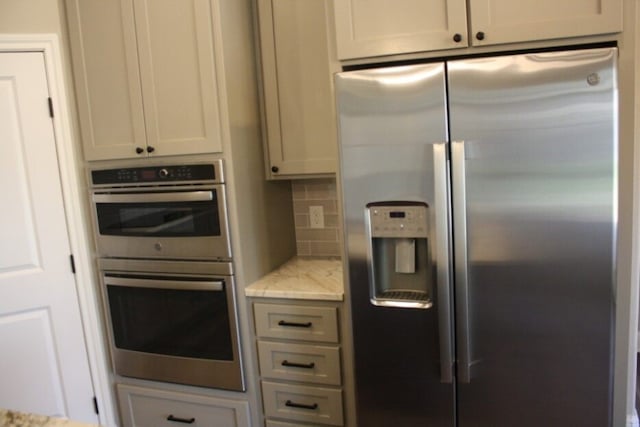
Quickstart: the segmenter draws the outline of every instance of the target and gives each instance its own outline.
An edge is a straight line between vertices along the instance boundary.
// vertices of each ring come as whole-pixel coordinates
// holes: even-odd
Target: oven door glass
[[[126,194],[94,196],[99,231],[102,236],[122,236],[171,237],[194,237],[221,236],[220,209],[217,196],[217,190],[203,192],[207,200],[181,200],[182,194],[166,193],[161,198],[159,194],[148,195],[156,197],[149,197],[145,194]]]
[[[105,279],[114,345],[119,349],[173,356],[215,360],[233,360],[233,348],[229,313],[228,290],[224,281],[174,279],[165,277],[161,279],[141,276],[129,277],[122,275],[111,277],[107,275]]]

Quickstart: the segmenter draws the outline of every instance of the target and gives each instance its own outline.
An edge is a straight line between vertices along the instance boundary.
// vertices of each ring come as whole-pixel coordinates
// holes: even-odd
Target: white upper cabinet
[[[337,164],[337,138],[332,73],[339,68],[329,36],[329,0],[258,0],[262,73],[265,109],[265,151],[270,178],[282,177],[291,178],[333,173]]]
[[[563,38],[614,33],[622,30],[622,0],[530,0],[524,1],[502,0],[471,0],[469,4],[470,8],[471,32],[469,36],[474,46]]]
[[[209,0],[67,0],[73,62],[82,137],[86,160],[94,160],[217,152],[221,151],[222,139],[213,41],[212,12]]]
[[[466,0],[334,0],[337,47],[339,59],[346,59],[404,53],[428,50],[436,50],[460,47],[467,47],[467,29]]]
[[[473,46],[490,45],[518,42],[535,41],[614,33],[622,30],[622,0],[468,0],[468,8],[466,0],[333,0],[336,13],[335,24],[338,56],[341,60]]]

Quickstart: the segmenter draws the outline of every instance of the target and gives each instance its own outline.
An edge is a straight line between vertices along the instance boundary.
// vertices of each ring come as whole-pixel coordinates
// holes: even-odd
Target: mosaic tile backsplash
[[[323,257],[341,257],[341,225],[339,221],[336,183],[335,179],[309,179],[309,180],[292,181],[293,204],[295,219],[295,226],[297,249],[298,256]],[[324,211],[324,228],[310,228],[309,206],[322,206]]]

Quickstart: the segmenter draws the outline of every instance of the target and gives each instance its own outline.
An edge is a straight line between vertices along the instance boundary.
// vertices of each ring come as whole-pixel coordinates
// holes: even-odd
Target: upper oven
[[[222,161],[218,159],[205,163],[174,166],[169,165],[111,169],[97,169],[91,171],[92,197],[97,235],[97,249],[100,257],[163,259],[221,260],[231,260],[231,247],[228,235],[227,209]]]

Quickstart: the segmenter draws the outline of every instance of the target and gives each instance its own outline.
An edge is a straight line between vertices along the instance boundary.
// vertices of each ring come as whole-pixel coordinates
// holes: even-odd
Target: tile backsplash
[[[313,179],[294,181],[292,183],[293,204],[295,219],[295,228],[298,256],[323,257],[339,257],[341,253],[341,225],[339,220],[336,179]],[[322,206],[324,213],[324,228],[310,228],[309,206]]]

